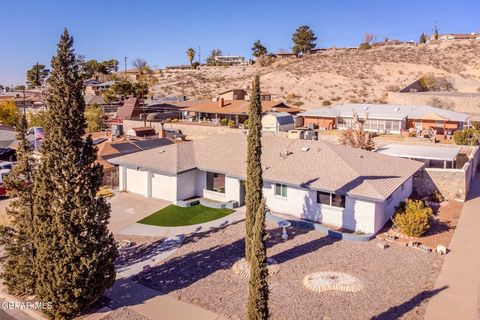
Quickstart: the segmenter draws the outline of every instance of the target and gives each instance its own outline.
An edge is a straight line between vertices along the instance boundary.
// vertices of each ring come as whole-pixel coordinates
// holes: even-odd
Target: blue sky
[[[0,53],[0,84],[7,85],[20,84],[24,82],[26,70],[37,62],[49,65],[60,34],[66,26],[74,37],[76,53],[100,60],[113,58],[122,61],[125,55],[131,60],[137,57],[143,58],[155,67],[188,62],[185,52],[188,47],[201,48],[203,60],[213,48],[221,48],[224,54],[237,54],[249,56],[252,43],[259,38],[272,51],[291,48],[291,35],[298,25],[310,25],[318,37],[317,47],[340,46],[357,46],[367,31],[382,37],[417,41],[421,32],[432,32],[436,19],[441,32],[480,32],[480,0],[405,0],[401,1],[381,0],[346,0],[306,1],[302,0],[232,1],[219,0],[199,1],[159,1],[61,0],[42,1],[24,0],[3,2],[0,23],[2,49]]]

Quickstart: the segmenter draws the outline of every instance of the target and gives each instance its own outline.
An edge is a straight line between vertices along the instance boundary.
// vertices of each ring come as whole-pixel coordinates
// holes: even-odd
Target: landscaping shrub
[[[220,123],[221,126],[227,126],[228,122],[228,119],[226,118],[222,118],[219,123]]]
[[[323,106],[330,106],[332,104],[331,101],[327,100],[324,100],[322,103]]]
[[[228,120],[228,126],[231,128],[236,127],[236,124],[234,120]]]
[[[455,131],[454,136],[454,140],[457,145],[465,145],[474,146],[478,145],[479,139],[479,131],[474,128],[465,128],[467,129],[459,130]]]
[[[430,226],[430,221],[432,214],[432,209],[426,206],[422,200],[415,200],[407,199],[406,202],[402,202],[398,208],[396,208],[396,211],[392,219],[394,227],[399,228],[401,232],[408,236],[419,237],[423,235],[427,230]]]
[[[247,118],[243,123],[244,128],[248,128],[248,124],[249,122]]]

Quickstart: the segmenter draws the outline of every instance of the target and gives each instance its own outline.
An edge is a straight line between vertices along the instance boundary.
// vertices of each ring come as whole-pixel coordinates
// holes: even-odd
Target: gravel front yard
[[[289,228],[290,239],[285,242],[280,241],[281,231],[273,225],[266,225],[270,233],[268,255],[280,264],[280,271],[270,278],[270,308],[273,319],[399,319],[421,319],[425,299],[432,295],[431,290],[443,259],[435,254],[424,253],[410,248],[394,245],[384,250],[377,247],[376,240],[362,243],[332,240],[318,232],[295,228]],[[244,223],[240,222],[208,233],[198,234],[193,238],[187,239],[182,247],[170,258],[162,264],[138,276],[141,283],[185,301],[234,319],[245,319],[245,304],[247,293],[247,281],[234,273],[230,267],[244,256]],[[337,271],[349,273],[363,281],[364,289],[358,293],[335,292],[316,293],[303,288],[302,279],[308,274],[317,271]]]

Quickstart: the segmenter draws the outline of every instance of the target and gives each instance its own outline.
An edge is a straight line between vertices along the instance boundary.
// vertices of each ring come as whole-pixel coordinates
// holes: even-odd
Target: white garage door
[[[151,177],[152,177],[151,183],[152,189],[152,197],[160,199],[169,201],[173,201],[174,180],[175,177],[152,173]]]
[[[126,172],[126,190],[130,192],[147,196],[147,189],[148,185],[147,184],[147,172],[133,169],[128,169],[127,167]]]

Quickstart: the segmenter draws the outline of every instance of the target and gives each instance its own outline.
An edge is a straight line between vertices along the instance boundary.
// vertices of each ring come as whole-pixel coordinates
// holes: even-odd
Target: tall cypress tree
[[[249,280],[249,289],[247,305],[248,320],[268,319],[269,315],[268,306],[268,295],[269,293],[267,280],[268,274],[266,257],[265,236],[265,202],[262,191],[263,183],[261,161],[261,131],[262,127],[261,122],[261,115],[260,82],[258,74],[254,80],[249,109],[249,123],[247,159],[246,200],[246,257],[249,264],[250,273]]]
[[[66,29],[58,42],[57,55],[52,58],[52,72],[48,81],[47,114],[44,128],[45,136],[41,148],[41,159],[35,178],[35,213],[37,229],[35,240],[36,257],[35,268],[37,276],[36,294],[40,300],[53,302],[53,309],[44,311],[50,318],[61,319],[70,318],[89,307],[102,296],[105,290],[112,285],[115,279],[114,261],[116,257],[116,248],[113,237],[107,227],[110,216],[110,208],[104,199],[95,196],[100,187],[103,173],[102,167],[94,162],[96,158],[96,151],[90,135],[86,140],[81,139],[85,132],[86,124],[84,115],[85,105],[82,93],[82,80],[79,74],[79,65],[73,50],[73,40]]]
[[[17,139],[19,143],[16,153],[17,157],[17,163],[5,179],[5,185],[12,199],[7,209],[7,213],[11,220],[10,226],[1,228],[1,236],[5,249],[6,255],[3,265],[3,271],[1,276],[9,292],[18,295],[34,293],[35,283],[34,261],[35,257],[34,247],[32,242],[34,233],[34,216],[33,175],[35,166],[35,162],[32,156],[32,148],[27,138],[27,123],[25,115],[22,115],[17,122]]]

